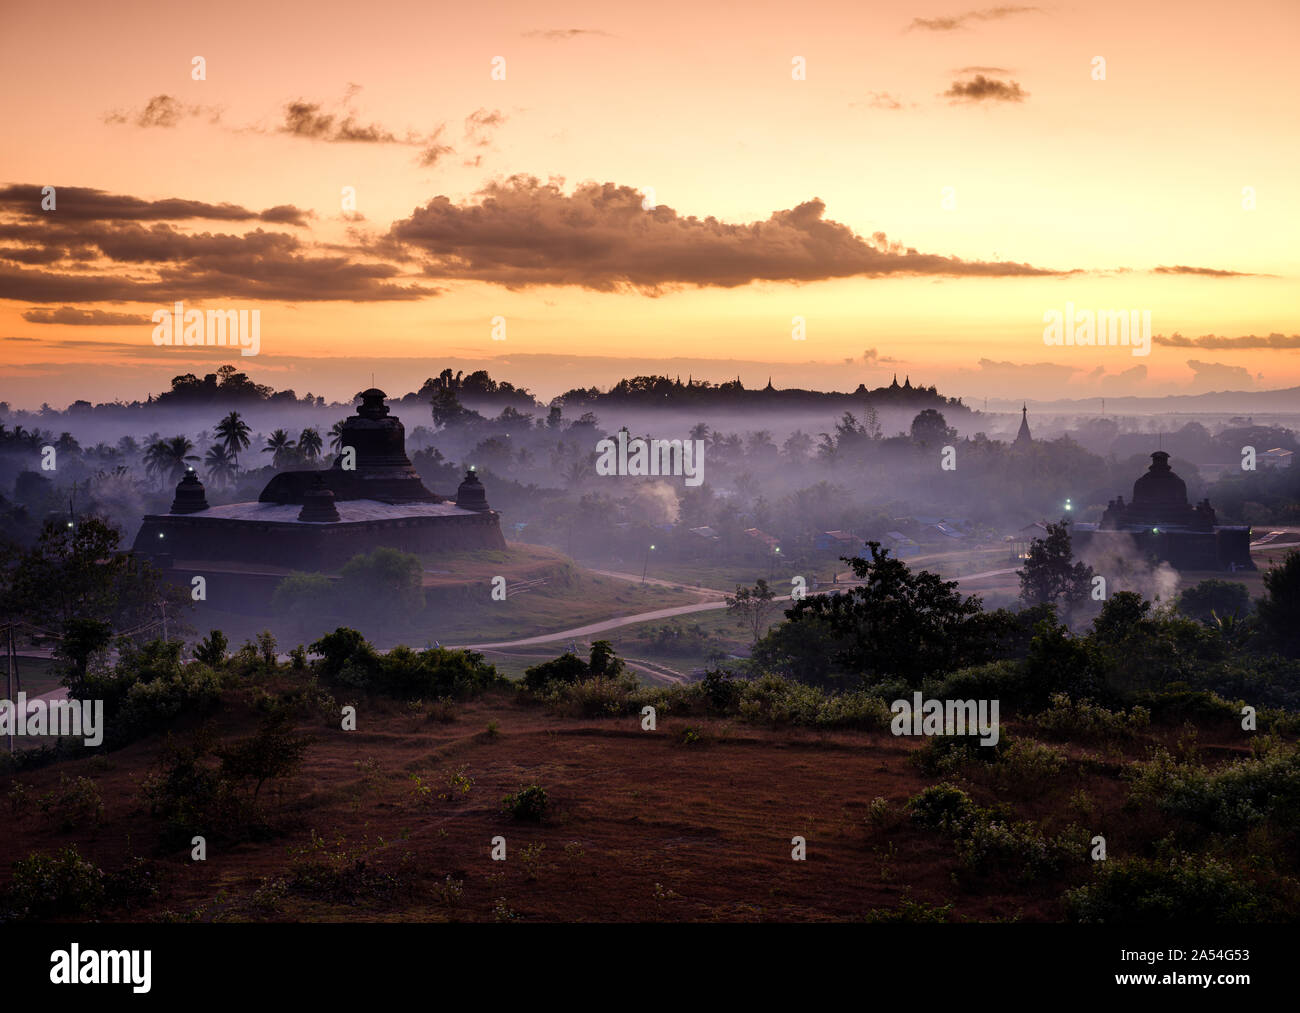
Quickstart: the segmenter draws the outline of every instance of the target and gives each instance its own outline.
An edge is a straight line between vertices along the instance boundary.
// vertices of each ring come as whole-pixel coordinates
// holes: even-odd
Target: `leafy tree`
[[[218,668],[226,661],[228,644],[228,639],[222,631],[214,629],[210,631],[208,636],[196,644],[193,654],[196,660],[213,668]]]
[[[221,776],[231,783],[254,782],[253,802],[266,781],[290,776],[300,767],[306,751],[314,740],[311,736],[299,735],[294,732],[287,713],[279,710],[268,716],[254,735],[217,749],[216,754],[221,758]]]
[[[160,607],[174,609],[169,615],[179,619],[191,601],[185,588],[163,584],[159,571],[148,562],[118,550],[119,532],[98,518],[86,517],[74,523],[47,521],[36,544],[20,556],[13,565],[11,591],[17,614],[39,626],[57,626],[61,634],[77,620],[99,620],[119,633],[160,618]]]
[[[938,575],[924,570],[913,572],[903,561],[891,557],[876,541],[867,542],[872,558],[845,558],[861,585],[841,593],[806,597],[785,613],[791,624],[801,624],[811,617],[818,622],[816,632],[838,643],[833,660],[868,683],[895,677],[914,685],[926,677],[988,660],[994,649],[998,626],[984,613],[979,596],[961,597],[956,581],[943,581]]]
[[[1288,657],[1300,657],[1300,552],[1290,551],[1280,565],[1275,565],[1262,575],[1266,594],[1255,602],[1262,634],[1266,642]]]
[[[776,594],[768,585],[765,579],[759,578],[754,587],[737,586],[735,595],[725,597],[728,612],[739,617],[749,629],[752,636],[751,643],[756,643],[766,631],[772,615],[777,609],[775,602]]]
[[[1242,618],[1249,614],[1251,607],[1249,592],[1243,583],[1208,578],[1181,592],[1176,601],[1176,608],[1183,614],[1207,624],[1215,624],[1217,620],[1233,616]]]
[[[925,446],[937,445],[956,439],[956,430],[948,426],[943,415],[934,408],[925,408],[912,421],[910,431],[912,441]]]
[[[1026,605],[1049,604],[1057,606],[1066,616],[1089,595],[1094,574],[1092,568],[1081,562],[1074,564],[1067,520],[1047,525],[1047,538],[1032,540],[1023,569],[1019,573],[1021,588],[1021,601]]]

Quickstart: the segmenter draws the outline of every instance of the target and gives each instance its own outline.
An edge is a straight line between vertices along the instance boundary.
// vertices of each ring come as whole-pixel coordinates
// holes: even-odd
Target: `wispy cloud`
[[[197,104],[186,104],[169,94],[160,94],[151,97],[143,108],[135,111],[125,110],[114,110],[104,115],[104,122],[115,125],[131,124],[141,128],[159,128],[170,129],[179,126],[184,120],[206,116],[210,123],[218,123],[221,117],[220,107]]]
[[[1228,270],[1180,265],[1173,266],[1158,266],[1152,269],[1152,273],[1174,275],[1188,275],[1222,277],[1251,277],[1256,276],[1248,273]]]
[[[970,103],[987,101],[1022,102],[1030,93],[1023,91],[1017,81],[1006,82],[977,74],[971,81],[955,81],[942,96],[954,101]]]
[[[602,37],[613,37],[610,33],[598,29],[568,28],[566,29],[540,29],[532,30],[522,33],[522,37],[543,39],[549,41],[565,41],[585,36]]]
[[[150,322],[151,317],[140,314],[122,313],[95,309],[85,310],[66,305],[57,309],[35,308],[23,312],[22,317],[29,322],[40,324],[56,324],[80,326],[112,326],[146,324]]]
[[[1155,335],[1152,340],[1155,344],[1170,347],[1230,350],[1260,349],[1289,350],[1300,349],[1300,335],[1287,335],[1275,332],[1265,336],[1248,335],[1235,337],[1219,336],[1212,334],[1195,337],[1187,337],[1176,332],[1171,335]]]
[[[993,21],[1028,13],[1041,12],[1041,8],[1030,6],[1001,6],[975,10],[956,15],[930,18],[916,18],[908,25],[908,30],[951,31],[962,29],[973,21]]]

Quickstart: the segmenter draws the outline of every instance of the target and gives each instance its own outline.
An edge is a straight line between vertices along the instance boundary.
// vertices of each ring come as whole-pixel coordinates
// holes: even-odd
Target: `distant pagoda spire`
[[[1027,420],[1027,403],[1022,403],[1022,419],[1018,433],[1013,445],[1016,446],[1024,446],[1033,443],[1029,426]]]
[[[907,375],[902,389],[909,391],[913,389],[910,384],[910,375]]]
[[[896,371],[893,375],[892,382],[889,389],[899,389],[899,385],[897,381]]]

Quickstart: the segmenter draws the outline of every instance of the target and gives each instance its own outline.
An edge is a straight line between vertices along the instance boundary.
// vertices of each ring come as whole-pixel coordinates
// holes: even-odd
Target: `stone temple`
[[[343,422],[341,451],[330,468],[279,473],[267,484],[256,502],[209,506],[201,481],[191,468],[178,485],[170,513],[146,515],[132,548],[187,584],[189,573],[208,577],[261,576],[275,582],[291,571],[335,572],[352,557],[385,546],[423,555],[465,550],[506,548],[497,513],[490,509],[482,483],[471,467],[452,500],[426,489],[405,451],[405,432],[400,419],[390,414],[382,390],[364,390],[357,413]]]
[[[1189,503],[1185,482],[1169,467],[1169,453],[1158,451],[1151,454],[1152,462],[1147,472],[1135,481],[1131,501],[1126,504],[1122,496],[1110,501],[1099,524],[1079,524],[1073,528],[1073,540],[1077,548],[1106,551],[1112,549],[1131,555],[1134,544],[1140,557],[1167,562],[1176,569],[1199,570],[1255,570],[1250,554],[1250,526],[1218,526],[1215,513],[1207,498],[1194,506]]]

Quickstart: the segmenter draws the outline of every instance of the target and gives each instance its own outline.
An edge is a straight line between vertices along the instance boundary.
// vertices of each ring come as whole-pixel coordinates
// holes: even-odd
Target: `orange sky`
[[[226,3],[191,9],[161,3],[51,4],[6,10],[0,44],[6,141],[0,160],[0,397],[17,405],[140,396],[179,372],[211,370],[229,354],[152,347],[150,313],[179,299],[194,307],[261,309],[261,353],[237,363],[264,382],[345,397],[358,386],[329,363],[425,357],[434,368],[390,376],[389,389],[411,389],[445,360],[537,355],[732,358],[801,368],[844,390],[900,371],[958,394],[1035,397],[1283,387],[1300,384],[1297,224],[1299,7],[1293,2],[988,6],[939,3],[596,4]],[[1192,339],[1136,358],[1128,348],[1046,348],[1043,314],[1066,306],[1150,310],[1154,334]],[[76,187],[153,203],[170,198],[247,209],[243,218],[163,217],[162,211],[85,213]],[[553,395],[559,382],[504,365],[493,372]],[[70,194],[54,213],[32,208],[45,184]],[[124,314],[128,324],[75,325],[83,311]],[[629,214],[631,195],[651,188],[660,210]],[[343,186],[355,187],[358,220],[348,221],[339,203]],[[288,205],[301,213],[297,225],[263,211]],[[791,340],[791,317],[805,318],[807,340]],[[206,58],[206,81],[191,79],[192,56]],[[506,341],[491,340],[494,316],[506,317]],[[1106,58],[1106,80],[1092,80],[1093,57]],[[490,77],[495,56],[505,57],[505,81]],[[806,80],[792,80],[793,58],[806,61]]]

